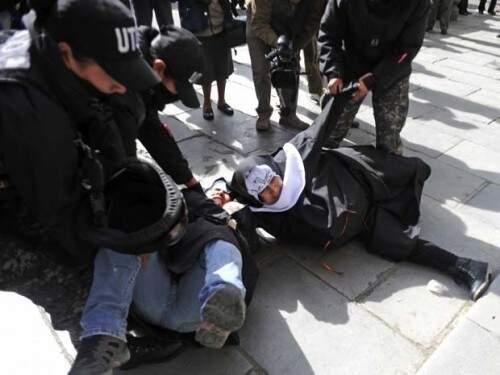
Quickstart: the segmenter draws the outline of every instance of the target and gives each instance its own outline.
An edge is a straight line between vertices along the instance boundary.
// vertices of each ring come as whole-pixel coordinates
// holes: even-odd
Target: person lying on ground
[[[418,158],[389,154],[369,146],[359,146],[331,149],[322,148],[330,129],[342,114],[343,104],[334,105],[343,99],[338,97],[331,101],[309,129],[301,133],[270,155],[250,156],[239,163],[226,190],[215,191],[212,195],[216,204],[223,205],[234,199],[247,206],[233,215],[248,238],[255,237],[255,229],[260,227],[283,242],[302,243],[327,249],[339,247],[358,236],[364,241],[369,252],[397,261],[408,261],[433,268],[449,274],[468,287],[471,300],[477,300],[486,290],[490,281],[490,271],[487,263],[461,257],[419,237],[420,202],[424,184],[431,172],[430,167]]]

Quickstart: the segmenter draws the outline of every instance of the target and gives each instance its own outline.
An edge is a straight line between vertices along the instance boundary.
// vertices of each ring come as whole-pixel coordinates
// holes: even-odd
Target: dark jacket
[[[374,74],[375,82],[375,87],[384,90],[411,73],[411,63],[422,46],[426,27],[427,16],[430,8],[429,0],[409,0],[405,1],[393,0],[330,0],[321,23],[318,41],[320,46],[320,66],[323,73],[330,79],[339,77],[346,81],[358,80],[362,75],[370,72]]]
[[[210,1],[192,0],[180,0],[178,5],[180,18],[182,27],[194,33],[197,33],[205,30],[210,27],[210,22],[209,7]],[[232,19],[231,7],[229,1],[225,0],[219,0],[224,12],[224,22],[230,23]]]
[[[31,213],[41,225],[43,232],[56,239],[75,259],[89,260],[94,250],[76,241],[73,231],[75,211],[85,195],[82,183],[79,152],[74,142],[79,136],[93,148],[101,150],[100,159],[105,168],[105,174],[110,175],[125,161],[126,155],[118,127],[114,121],[111,109],[99,99],[99,95],[92,87],[77,78],[65,67],[56,44],[47,36],[38,35],[32,40],[27,31],[18,32],[18,48],[13,52],[21,63],[15,68],[7,68],[0,60],[0,157],[11,180]],[[9,38],[10,33],[3,33],[3,39]]]
[[[344,106],[338,106],[332,110],[330,103],[309,129],[299,134],[290,141],[297,149],[302,156],[306,173],[306,185],[298,201],[290,210],[280,213],[251,212],[248,208],[237,215],[248,233],[252,233],[250,228],[261,227],[281,240],[315,245],[336,247],[359,235],[364,235],[369,250],[396,260],[404,259],[412,250],[416,242],[416,237],[412,237],[409,229],[417,224],[420,216],[419,206],[424,182],[430,174],[430,168],[418,158],[408,158],[384,153],[370,146],[361,146],[331,150],[321,149],[332,125],[336,121]],[[282,149],[271,155],[250,158],[240,164],[235,172],[230,186],[233,193],[243,202],[258,206],[248,195],[244,182],[245,172],[254,165],[265,163],[282,175],[286,162]]]
[[[254,35],[261,39],[265,43],[271,46],[275,46],[279,35],[285,35],[292,39],[295,50],[301,50],[318,32],[319,24],[325,8],[326,0],[252,0],[248,2],[248,6],[251,12],[251,16],[248,21]]]

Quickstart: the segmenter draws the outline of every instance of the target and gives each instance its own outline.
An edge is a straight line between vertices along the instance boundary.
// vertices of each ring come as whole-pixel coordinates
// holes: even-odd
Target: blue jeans
[[[241,279],[242,262],[241,253],[234,245],[225,241],[217,240],[210,243],[205,247],[204,252],[195,265],[177,279],[168,271],[164,263],[160,261],[157,254],[153,254],[146,266],[141,269],[137,278],[133,301],[135,309],[143,319],[158,326],[180,332],[190,332],[196,330],[201,322],[200,311],[204,302],[220,285],[231,284],[237,287],[244,298],[246,291]]]
[[[96,256],[93,283],[82,316],[81,323],[83,330],[81,338],[100,334],[109,335],[125,341],[128,312],[133,300],[140,315],[149,322],[163,327],[180,331],[193,331],[200,322],[200,309],[203,302],[219,284],[229,283],[238,287],[245,295],[245,289],[241,280],[242,261],[240,251],[233,245],[220,239],[207,244],[197,263],[177,280],[174,279],[156,253],[152,254],[145,266],[141,266],[140,259],[136,256],[118,253],[109,249],[101,249]]]

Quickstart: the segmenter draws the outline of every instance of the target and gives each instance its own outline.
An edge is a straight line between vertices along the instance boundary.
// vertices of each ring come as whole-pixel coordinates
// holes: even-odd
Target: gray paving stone
[[[427,348],[431,347],[438,336],[453,320],[455,316],[466,303],[467,294],[465,289],[455,284],[451,277],[440,273],[434,270],[407,263],[400,263],[395,266],[395,272],[390,274],[387,280],[376,288],[366,299],[362,304],[367,309],[405,336]],[[432,293],[427,289],[427,283],[433,279],[443,284],[450,290],[446,296],[439,296]]]
[[[196,349],[188,351],[171,361],[165,363],[143,366],[137,369],[125,371],[115,371],[115,375],[197,375],[201,374],[205,375],[245,375],[254,367],[235,348],[226,348],[221,350],[201,349]]]
[[[463,140],[461,138],[448,134],[439,132],[432,130],[432,136],[429,135],[431,131],[427,125],[416,119],[407,118],[406,123],[401,133],[402,140],[405,147],[424,154],[432,158],[436,158],[438,157],[452,148]]]
[[[456,208],[451,208],[425,196],[422,198],[421,211],[421,237],[428,240],[432,241],[438,245],[458,255],[484,261],[489,262],[495,272],[500,269],[500,231],[489,223],[485,223],[476,219]]]
[[[451,59],[447,59],[439,61],[436,65],[442,66],[470,74],[464,75],[460,75],[460,79],[463,79],[463,76],[470,76],[476,78],[478,75],[486,77],[491,81],[492,79],[496,80],[500,79],[500,71],[496,70],[488,65],[484,66],[479,66],[475,64],[469,62]],[[455,74],[450,72],[450,79]],[[433,66],[430,67],[432,70]]]
[[[460,203],[465,201],[476,193],[481,186],[485,183],[484,179],[471,174],[461,169],[456,168],[439,160],[429,158],[419,153],[407,151],[404,156],[418,157],[427,163],[431,168],[432,172],[430,177],[425,184],[424,193],[441,202],[445,203],[450,206],[455,206]]]
[[[414,373],[423,359],[423,355],[416,347],[394,332],[372,316],[334,291],[327,285],[296,265],[290,260],[280,260],[272,266],[263,270],[253,303],[249,309],[246,323],[241,333],[242,347],[270,374],[304,375],[343,374],[381,374],[388,375],[393,374]]]
[[[175,117],[162,114],[160,114],[160,119],[163,123],[167,125],[169,129],[172,133],[176,141],[179,142],[185,139],[190,138],[194,136],[199,136],[200,134],[196,127],[189,126],[189,125],[184,123]]]
[[[436,92],[449,94],[453,96],[458,96],[462,97],[466,96],[479,89],[479,86],[462,83],[449,80],[447,76],[440,77],[435,74],[433,74],[429,71],[425,69],[425,72],[416,71],[412,73],[411,78],[412,83],[422,87]]]
[[[496,277],[491,284],[487,293],[475,303],[473,307],[468,312],[466,316],[469,319],[482,327],[495,336],[500,339],[500,277]]]
[[[195,110],[197,109],[189,108],[184,105],[179,101],[177,102],[166,105],[162,111],[159,112],[162,114],[167,115],[174,116],[181,113]],[[203,101],[203,96],[198,92],[197,96],[201,104]],[[200,90],[199,87],[198,90]]]
[[[301,247],[292,247],[281,250],[287,253],[294,258],[317,276],[349,299],[354,300],[364,292],[375,285],[381,275],[393,267],[393,263],[368,253],[362,243],[357,241],[352,241],[340,248],[326,251],[320,248],[316,249]]]
[[[417,375],[440,375],[444,374],[463,375],[498,375],[500,372],[500,340],[479,326],[465,319],[457,328],[455,328],[419,371]]]
[[[193,172],[202,182],[204,186],[209,186],[213,180],[220,177],[224,177],[230,179],[237,163],[241,159],[241,155],[237,154],[234,150],[228,148],[221,144],[207,138],[206,136],[188,139],[179,143],[179,147],[188,161]],[[199,150],[203,150],[202,154]]]
[[[500,152],[496,152],[484,147],[468,141],[464,141],[437,159],[457,167],[475,175],[498,184],[500,184],[500,167],[499,169]]]
[[[500,186],[492,184],[487,186],[482,190],[463,206],[459,210],[470,216],[493,226],[500,230]]]
[[[70,367],[70,363],[64,349],[56,342],[56,337],[42,317],[42,312],[29,300],[14,293],[0,292],[0,330],[1,334],[0,343],[1,360],[0,369],[1,374],[30,374],[51,375],[66,374]]]
[[[212,122],[203,121],[201,113],[191,113],[184,116],[179,114],[178,118],[190,124],[199,124],[201,131],[221,143],[245,155],[250,153],[258,149],[270,152],[281,146],[285,143],[290,140],[293,135],[283,131],[276,127],[272,127],[270,131],[262,132],[258,132],[255,128],[255,119],[247,115],[237,111],[233,117],[229,117],[220,115]]]

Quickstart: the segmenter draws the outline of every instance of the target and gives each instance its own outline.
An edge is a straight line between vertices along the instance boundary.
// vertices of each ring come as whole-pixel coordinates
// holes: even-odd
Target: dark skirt
[[[226,47],[224,39],[224,33],[222,32],[215,35],[207,37],[198,37],[202,45],[205,57],[205,66],[202,77],[199,82],[202,85],[210,84],[214,81],[219,81],[226,80],[234,71],[233,63],[230,49]]]

